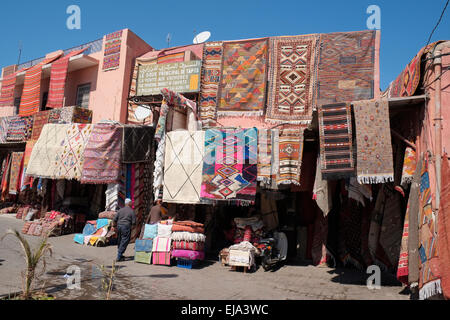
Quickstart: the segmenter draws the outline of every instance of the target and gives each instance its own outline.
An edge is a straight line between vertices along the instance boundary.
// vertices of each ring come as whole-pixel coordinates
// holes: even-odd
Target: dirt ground
[[[369,290],[366,285],[367,274],[351,269],[318,268],[310,265],[288,264],[272,272],[266,272],[261,268],[246,274],[239,271],[231,271],[229,267],[223,267],[217,259],[207,260],[197,268],[189,270],[172,266],[162,266],[141,264],[133,262],[134,244],[130,244],[125,254],[127,260],[117,264],[117,272],[111,299],[126,300],[182,300],[187,299],[198,300],[337,300],[409,300],[409,296],[402,287],[391,275],[383,274],[381,288]],[[40,279],[37,285],[60,300],[74,300],[78,299],[91,300],[105,299],[105,294],[101,287],[101,279],[99,265],[110,267],[116,256],[117,247],[113,246],[100,248],[76,244],[73,240],[73,235],[49,239],[53,249],[53,255],[48,260],[46,272]],[[21,248],[15,237],[7,236],[0,244],[0,296],[10,294],[21,290],[21,272],[26,265],[21,253]],[[81,271],[81,289],[68,290],[65,276],[69,266],[78,266]],[[23,222],[11,215],[0,215],[0,238],[9,228],[21,230]],[[31,243],[36,244],[40,237],[25,236]]]

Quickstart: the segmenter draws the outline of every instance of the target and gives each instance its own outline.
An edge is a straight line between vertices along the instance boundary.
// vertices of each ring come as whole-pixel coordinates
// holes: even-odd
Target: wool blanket
[[[122,163],[133,163],[149,161],[151,158],[151,154],[153,145],[154,131],[153,127],[149,126],[125,125],[123,131],[122,156]]]
[[[378,183],[393,182],[394,178],[393,162],[389,115],[388,101],[385,99],[381,100],[369,100],[353,102],[355,118],[357,149],[357,176],[359,184],[371,184]]]
[[[75,179],[79,181],[81,178],[84,161],[84,152],[92,132],[93,125],[87,124],[72,124],[67,126],[67,129],[65,133],[65,142],[63,152],[58,154],[56,158],[55,175],[55,179],[66,179],[68,180]]]
[[[169,237],[161,237],[159,236],[153,239],[153,244],[152,251],[155,252],[169,252],[171,249],[171,238]]]
[[[64,101],[64,95],[67,75],[69,62],[70,58],[78,55],[85,51],[88,48],[84,48],[84,49],[72,51],[65,56],[61,58],[56,62],[52,63],[49,88],[47,106],[49,108],[59,108],[63,107]]]
[[[279,174],[277,177],[277,184],[291,184],[300,185],[300,180],[303,146],[303,128],[289,128],[287,127],[280,130],[279,143]]]
[[[205,242],[206,238],[206,236],[205,235],[201,233],[183,232],[177,231],[179,232],[173,232],[171,236],[172,240],[177,241],[200,242]]]
[[[376,48],[376,30],[367,30],[369,31],[348,32],[321,34],[320,45],[320,54],[318,70],[318,96],[317,105],[322,105],[340,102],[346,102],[370,99],[374,99],[374,91],[379,89],[374,87],[375,71],[375,64],[377,55]]]
[[[120,174],[121,164],[122,139],[123,131],[123,127],[107,124],[95,124],[84,151],[84,162],[82,168],[81,183],[84,184],[92,183],[97,184],[111,184],[118,183]]]
[[[232,202],[245,204],[254,203],[256,194],[257,162],[257,128],[250,129],[226,130],[210,129],[205,132],[205,155],[202,176],[201,197],[206,199],[225,200]]]
[[[294,36],[276,37],[270,38],[268,103],[266,117],[266,121],[277,123],[286,123],[308,125],[312,120],[312,113],[315,106],[317,91],[317,74],[319,47],[319,35],[306,35],[304,36]]]
[[[192,132],[186,131],[173,131],[166,134],[166,145],[164,171],[163,201],[170,203],[200,203],[200,195],[202,180],[202,174],[204,151],[205,131],[196,131]]]
[[[14,104],[14,92],[16,84],[16,73],[14,73],[3,77],[0,95],[0,107],[13,106]]]
[[[190,260],[204,260],[205,254],[205,252],[203,251],[197,251],[178,249],[176,249],[171,252],[172,257],[177,258],[185,259]]]
[[[418,249],[420,261],[419,268],[419,295],[420,301],[442,293],[439,265],[439,257],[437,241],[438,241],[438,229],[436,213],[432,209],[432,198],[428,168],[428,160],[426,157],[421,172],[421,176],[419,200],[420,205],[419,218],[419,249]]]
[[[102,70],[104,71],[113,70],[118,68],[120,64],[120,57],[121,43],[123,30],[122,30],[106,35],[104,42],[104,54]]]
[[[22,173],[23,165],[23,159],[24,153],[22,152],[14,152],[12,153],[11,162],[10,178],[9,185],[9,194],[17,195],[20,190],[20,178]]]
[[[340,103],[336,104],[330,104],[319,107],[318,111],[319,127],[320,149],[320,164],[323,180],[336,180],[342,178],[347,178],[353,175],[355,170],[354,165],[352,137],[352,128],[351,105],[348,103]]]
[[[172,227],[172,232],[183,232],[200,233],[204,233],[205,231],[204,227],[196,226],[191,226],[179,224],[175,224],[175,222]]]
[[[264,111],[267,75],[268,51],[268,38],[230,42],[224,42],[223,47],[222,64],[218,94],[217,114],[220,116],[262,116]]]
[[[198,251],[204,251],[204,242],[183,241],[182,241],[173,241],[172,244],[172,248],[175,249],[187,250]]]
[[[442,165],[441,197],[439,214],[437,223],[438,225],[438,243],[437,243],[439,255],[439,268],[441,279],[441,285],[443,294],[446,299],[450,299],[450,222],[450,166],[448,158],[448,154],[444,154]]]
[[[221,74],[222,57],[223,49],[223,42],[209,42],[204,45],[201,80],[200,101],[199,108],[200,118],[204,127],[209,126],[214,124],[216,117],[218,97],[218,92]]]

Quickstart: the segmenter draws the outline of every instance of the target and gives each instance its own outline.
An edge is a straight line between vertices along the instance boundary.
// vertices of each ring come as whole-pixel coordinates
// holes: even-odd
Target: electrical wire
[[[433,29],[428,39],[427,44],[427,45],[429,44],[431,39],[434,32],[437,28],[440,23],[445,12],[450,0],[447,0],[447,1],[444,8],[443,9],[440,17],[437,23]]]

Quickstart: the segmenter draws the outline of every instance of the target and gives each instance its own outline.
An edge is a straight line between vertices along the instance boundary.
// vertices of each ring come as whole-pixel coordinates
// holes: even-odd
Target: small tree
[[[16,230],[9,229],[6,233],[2,238],[2,240],[9,235],[14,235],[19,241],[22,247],[23,251],[23,256],[25,259],[27,265],[26,270],[22,272],[23,286],[23,298],[27,300],[32,297],[33,285],[35,280],[39,278],[45,272],[46,266],[46,261],[45,257],[48,252],[52,256],[52,248],[50,244],[48,244],[48,233],[42,237],[40,242],[37,247],[33,251],[30,246],[30,245],[23,235],[22,237],[20,232]],[[37,273],[37,268],[41,261],[42,263],[42,268],[41,272]]]

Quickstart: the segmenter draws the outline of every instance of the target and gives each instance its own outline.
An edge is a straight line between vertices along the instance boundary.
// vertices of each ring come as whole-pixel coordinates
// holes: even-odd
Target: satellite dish
[[[193,39],[193,43],[195,44],[199,44],[202,43],[206,41],[210,38],[211,34],[209,31],[205,31],[200,33]]]
[[[134,114],[137,120],[141,121],[145,119],[151,115],[151,111],[150,107],[143,105],[139,105],[134,112]]]

